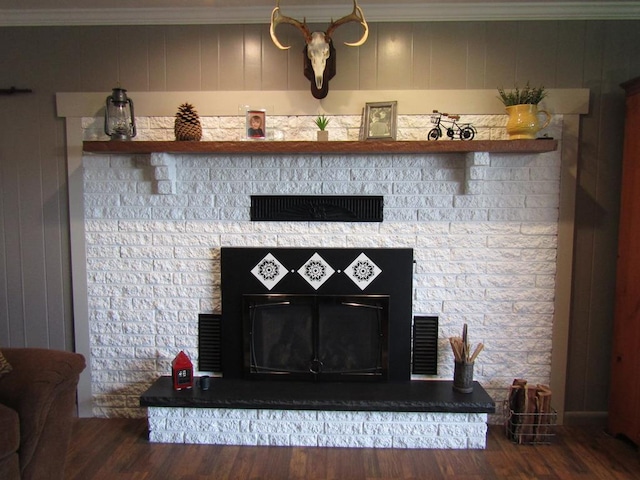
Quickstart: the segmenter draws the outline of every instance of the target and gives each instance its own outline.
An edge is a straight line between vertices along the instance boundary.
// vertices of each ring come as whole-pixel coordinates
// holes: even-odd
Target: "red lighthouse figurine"
[[[184,351],[180,351],[179,353],[172,362],[172,367],[173,389],[178,390],[189,389],[193,387],[193,365],[191,361]]]

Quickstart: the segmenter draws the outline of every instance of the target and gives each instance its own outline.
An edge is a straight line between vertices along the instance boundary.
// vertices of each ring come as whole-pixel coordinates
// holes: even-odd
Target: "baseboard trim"
[[[565,411],[563,424],[567,426],[589,426],[606,427],[608,418],[608,412],[604,411],[596,411],[592,412],[588,411],[580,412],[569,412]]]

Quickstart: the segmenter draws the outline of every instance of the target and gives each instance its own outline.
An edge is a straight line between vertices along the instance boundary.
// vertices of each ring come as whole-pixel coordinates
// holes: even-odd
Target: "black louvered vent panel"
[[[213,372],[222,372],[222,320],[221,315],[213,314],[200,314],[198,320],[199,325],[198,342],[198,349],[199,357],[198,368],[200,371]]]
[[[412,374],[437,375],[438,339],[438,317],[426,316],[416,316],[413,323]]]
[[[251,196],[251,221],[318,221],[341,222],[383,222],[383,196],[307,196],[287,195],[285,196]]]

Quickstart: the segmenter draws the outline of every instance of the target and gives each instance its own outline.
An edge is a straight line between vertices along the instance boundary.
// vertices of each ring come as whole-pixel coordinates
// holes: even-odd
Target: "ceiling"
[[[189,24],[262,23],[268,19],[276,0],[6,0],[0,0],[0,26],[53,25]],[[620,0],[616,1],[596,0],[565,1],[547,0],[402,0],[398,1],[380,0],[359,0],[368,21],[467,21],[502,20],[575,20],[604,19],[619,20],[640,19],[640,0]],[[309,22],[325,22],[332,17],[338,17],[349,12],[352,4],[349,0],[282,0],[281,9],[285,14],[299,18],[306,17]]]
[[[55,3],[50,0],[0,0],[0,9],[53,9],[86,8],[159,8],[177,7],[181,8],[190,7],[231,7],[238,6],[251,7],[262,6],[271,8],[275,6],[276,0],[55,0]],[[552,4],[569,3],[556,0],[456,0],[402,0],[398,1],[382,0],[360,0],[360,6],[379,4],[437,4],[441,5],[454,3],[473,4],[507,3],[516,4]],[[288,5],[309,5],[340,4],[349,5],[351,0],[283,0],[281,7],[285,8]],[[575,3],[600,3],[611,4],[616,2],[597,0],[583,0]],[[623,3],[637,3],[637,0],[623,0]]]

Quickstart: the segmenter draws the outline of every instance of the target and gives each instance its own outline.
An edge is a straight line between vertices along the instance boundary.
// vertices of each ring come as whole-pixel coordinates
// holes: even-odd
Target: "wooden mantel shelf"
[[[542,153],[557,150],[557,140],[483,140],[461,141],[451,140],[429,141],[330,141],[326,142],[306,141],[203,141],[199,142],[177,141],[83,141],[83,149],[84,153],[105,154],[148,154],[152,153],[201,154],[328,154],[397,154],[485,152],[494,153]]]
[[[556,151],[558,144],[557,140],[544,140],[458,141],[454,140],[440,141],[329,141],[325,142],[307,141],[163,141],[83,141],[83,152],[91,154],[151,154],[157,194],[176,194],[175,157],[161,154],[210,154],[293,155],[316,154],[362,154],[377,155],[392,154],[463,153],[469,154],[475,152],[525,154]],[[476,164],[475,159],[465,162],[468,173],[472,167],[485,164]],[[465,182],[465,192],[470,193],[469,182]],[[467,173],[466,177],[471,180],[471,175]]]

